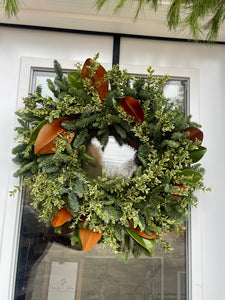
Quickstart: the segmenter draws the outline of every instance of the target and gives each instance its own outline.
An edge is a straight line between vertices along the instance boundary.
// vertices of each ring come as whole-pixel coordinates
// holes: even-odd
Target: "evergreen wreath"
[[[162,87],[168,77],[154,77],[154,70],[149,66],[147,78],[137,78],[120,69],[117,64],[108,72],[97,62],[98,54],[92,59],[87,59],[82,68],[78,63],[76,70],[65,76],[58,61],[54,61],[56,76],[54,82],[48,79],[48,86],[55,97],[42,97],[40,85],[35,94],[30,94],[24,100],[25,107],[16,112],[20,126],[16,128],[19,140],[18,144],[12,151],[15,156],[14,162],[21,166],[14,176],[23,176],[23,182],[15,191],[23,186],[31,187],[32,206],[39,211],[40,221],[54,227],[59,234],[65,225],[70,227],[72,233],[71,244],[79,243],[84,252],[90,250],[98,241],[111,246],[115,254],[128,258],[130,251],[137,258],[143,253],[148,256],[152,255],[155,241],[167,250],[171,250],[170,245],[163,240],[163,234],[171,231],[178,234],[189,212],[189,207],[197,205],[197,198],[193,195],[196,189],[206,190],[202,182],[204,169],[197,163],[206,152],[206,148],[201,145],[203,134],[198,124],[191,123],[190,118],[185,119],[182,112],[168,99],[164,98]],[[133,175],[127,178],[117,175],[110,179],[99,166],[98,157],[91,154],[90,147],[92,138],[98,138],[103,148],[107,145],[109,136],[113,136],[120,145],[127,144],[136,149],[135,160],[137,168]]]

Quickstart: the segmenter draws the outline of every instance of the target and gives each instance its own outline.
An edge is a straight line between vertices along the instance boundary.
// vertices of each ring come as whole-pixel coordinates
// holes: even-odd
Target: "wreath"
[[[16,112],[20,126],[16,128],[18,135],[18,144],[13,150],[14,162],[21,166],[14,176],[23,176],[23,182],[16,190],[29,186],[33,206],[38,212],[41,221],[54,228],[59,235],[65,225],[72,231],[71,242],[73,246],[77,242],[84,251],[89,251],[97,242],[109,245],[118,256],[132,252],[135,258],[143,254],[152,255],[155,241],[167,250],[171,250],[170,246],[163,238],[164,233],[171,232],[179,233],[189,213],[189,208],[197,204],[197,198],[193,195],[196,189],[207,190],[202,182],[204,170],[198,162],[206,152],[206,148],[202,146],[203,134],[198,125],[190,122],[190,117],[185,118],[182,111],[169,100],[164,97],[162,88],[169,77],[155,77],[153,68],[149,67],[147,76],[138,78],[115,66],[108,72],[97,62],[98,54],[92,59],[87,59],[83,66],[76,64],[76,70],[65,75],[59,63],[54,61],[56,76],[54,81],[47,80],[49,88],[54,96],[43,97],[40,85],[34,94],[29,94],[24,100],[25,107]],[[106,146],[110,136],[114,137],[119,145],[128,145],[135,150],[135,170],[128,178],[118,174],[110,177],[102,166],[101,158],[92,143],[93,137],[100,142],[103,150]]]

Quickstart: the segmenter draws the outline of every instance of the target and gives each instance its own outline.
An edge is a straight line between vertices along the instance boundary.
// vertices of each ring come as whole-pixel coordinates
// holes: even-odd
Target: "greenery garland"
[[[207,40],[211,41],[215,41],[218,37],[219,30],[225,19],[225,0],[173,0],[167,5],[169,6],[167,16],[167,25],[169,30],[186,29],[186,28],[190,30],[190,32],[194,39],[200,39],[203,35],[205,31]],[[141,10],[148,8],[157,11],[158,7],[162,4],[161,0],[137,0],[135,19],[136,20]],[[130,5],[134,4],[132,0],[118,0],[115,8],[115,12],[126,6],[129,2]],[[96,0],[96,5],[99,11],[106,3],[113,2],[110,0]]]
[[[206,38],[210,41],[215,41],[218,37],[219,30],[225,19],[225,0],[173,0],[168,4],[169,6],[167,17],[167,25],[170,30],[175,30],[182,27],[189,28],[190,32],[195,39],[200,39],[203,32],[207,30],[207,36]],[[0,3],[5,8],[5,12],[8,17],[15,16],[19,13],[20,6],[21,2],[20,0],[2,0]],[[136,20],[141,10],[145,6],[156,11],[161,4],[161,0],[139,0],[135,2],[136,8],[135,17],[134,19]],[[115,9],[115,14],[122,8],[128,4],[133,5],[134,0],[118,0]],[[111,0],[95,0],[95,5],[98,11],[107,3],[115,2]]]
[[[126,258],[131,251],[136,258],[143,254],[152,255],[155,241],[170,251],[170,246],[163,240],[162,235],[167,232],[172,231],[178,234],[189,212],[189,207],[198,204],[193,192],[197,189],[206,189],[201,181],[203,177],[203,168],[196,162],[204,155],[206,148],[200,146],[203,136],[198,124],[191,123],[190,118],[185,119],[182,112],[170,101],[163,96],[162,86],[169,77],[156,77],[151,67],[148,68],[148,76],[144,78],[136,78],[115,65],[108,73],[97,61],[98,55],[92,59],[88,59],[82,68],[78,64],[76,71],[64,75],[58,62],[54,61],[56,76],[55,81],[48,80],[49,89],[54,93],[55,98],[42,96],[40,86],[35,93],[29,95],[24,100],[25,107],[16,112],[20,126],[16,128],[19,140],[18,145],[11,151],[16,155],[13,161],[21,166],[14,176],[23,176],[23,182],[19,189],[23,186],[31,187],[32,206],[39,211],[40,221],[55,227],[58,233],[68,224],[73,234],[71,238],[72,244],[79,243],[85,252],[91,249],[98,241],[111,247],[116,254],[120,256],[125,253]],[[124,178],[120,175],[110,178],[100,169],[97,156],[92,155],[89,149],[93,136],[99,140],[104,149],[110,136],[114,136],[119,145],[128,144],[136,150],[135,161],[137,168],[132,177]]]

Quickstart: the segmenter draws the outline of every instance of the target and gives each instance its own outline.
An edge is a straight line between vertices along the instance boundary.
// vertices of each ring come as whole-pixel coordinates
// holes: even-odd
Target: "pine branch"
[[[176,30],[180,26],[184,26],[188,28],[195,39],[199,39],[203,29],[208,29],[207,40],[216,40],[218,36],[218,32],[220,27],[225,19],[225,7],[224,9],[225,1],[223,0],[172,0],[168,10],[167,19],[167,24],[170,30]],[[134,20],[136,20],[141,10],[144,6],[148,6],[152,9],[156,11],[161,3],[161,0],[138,0],[138,2],[135,15]],[[115,8],[115,12],[126,6],[126,4],[133,2],[132,0],[120,0]],[[96,0],[96,6],[99,11],[106,3],[110,2],[110,0]],[[203,26],[200,24],[206,20]],[[208,17],[211,20],[207,21]]]
[[[17,15],[19,11],[20,0],[2,0],[0,3],[2,3],[2,4],[5,9],[5,13],[8,18],[15,16],[17,16]]]

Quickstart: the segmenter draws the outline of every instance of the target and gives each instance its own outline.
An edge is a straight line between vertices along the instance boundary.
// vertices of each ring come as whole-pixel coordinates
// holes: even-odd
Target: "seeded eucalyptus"
[[[57,75],[54,81],[48,80],[48,85],[56,98],[42,97],[40,87],[36,93],[28,95],[24,100],[24,107],[16,112],[20,126],[16,128],[18,135],[18,145],[13,149],[14,161],[21,167],[14,175],[23,177],[22,187],[31,187],[32,206],[39,212],[40,221],[55,227],[58,233],[67,221],[73,235],[70,242],[80,244],[84,251],[89,251],[97,241],[109,245],[118,256],[132,252],[135,258],[143,254],[152,255],[155,241],[170,251],[169,245],[162,240],[162,234],[171,231],[178,233],[189,212],[189,207],[198,204],[193,192],[197,189],[205,190],[202,180],[204,169],[197,163],[207,150],[201,144],[203,137],[198,125],[191,123],[190,118],[185,119],[182,112],[163,96],[162,87],[168,77],[160,78],[153,76],[153,70],[148,68],[149,75],[145,78],[136,78],[128,74],[126,70],[120,70],[117,65],[107,72],[97,61],[98,55],[93,59],[88,59],[82,69],[79,64],[76,70],[64,76],[58,62],[54,62],[55,70]],[[102,168],[102,163],[98,151],[91,146],[91,140],[95,137],[100,141],[102,148],[106,147],[110,136],[114,136],[119,145],[128,144],[136,150],[135,161],[137,168],[128,179],[116,174],[111,179]]]

